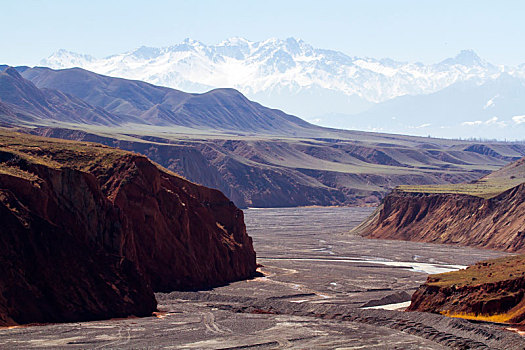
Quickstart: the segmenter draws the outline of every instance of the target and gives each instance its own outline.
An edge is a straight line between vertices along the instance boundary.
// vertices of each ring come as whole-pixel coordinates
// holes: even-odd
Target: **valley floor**
[[[314,208],[252,209],[244,210],[248,232],[253,238],[258,257],[260,275],[252,280],[238,282],[208,291],[157,293],[160,311],[156,317],[23,327],[0,330],[0,348],[127,348],[236,349],[311,348],[410,349],[477,348],[524,349],[525,339],[501,325],[473,323],[465,320],[448,318],[439,315],[364,308],[406,302],[414,290],[426,280],[427,273],[442,272],[505,254],[500,252],[444,245],[366,239],[346,233],[372,213],[372,208]]]

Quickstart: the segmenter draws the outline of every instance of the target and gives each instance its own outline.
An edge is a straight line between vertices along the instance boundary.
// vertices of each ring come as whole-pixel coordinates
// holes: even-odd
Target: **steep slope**
[[[255,271],[255,254],[253,250],[251,238],[246,234],[242,211],[219,191],[195,185],[181,178],[161,171],[144,156],[131,155],[120,159],[108,171],[93,171],[102,183],[102,189],[115,206],[121,209],[128,219],[124,226],[132,235],[133,244],[124,246],[123,253],[138,265],[140,270],[148,276],[155,291],[168,291],[176,289],[186,289],[207,288],[252,276]]]
[[[525,251],[525,161],[522,159],[473,183],[442,186],[402,186],[387,196],[380,209],[368,223],[360,228],[361,233],[370,238],[395,239],[440,243],[451,243],[517,252]]]
[[[487,175],[478,181],[479,182],[498,183],[496,182],[503,183],[521,182],[525,181],[525,158],[523,158],[509,164],[498,170]]]
[[[411,304],[406,311],[418,311],[440,313],[448,316],[496,322],[517,323],[525,323],[525,257],[521,255],[490,260],[480,262],[463,270],[429,276],[426,283],[419,288],[412,296]]]
[[[2,324],[69,321],[150,314],[156,306],[152,291],[205,288],[252,276],[255,270],[255,255],[250,237],[246,233],[242,212],[220,192],[193,184],[162,169],[142,156],[95,144],[71,142],[37,137],[0,130],[0,214],[4,229],[0,231],[1,288],[0,319]]]
[[[102,194],[95,178],[90,174],[68,168],[59,169],[30,161],[11,149],[7,144],[24,142],[19,135],[2,133],[0,152],[0,219],[2,223],[0,234],[0,326],[36,322],[69,322],[118,317],[150,315],[156,308],[156,302],[149,283],[141,276],[132,262],[119,254],[119,246],[122,233],[119,227],[119,212]]]
[[[8,126],[12,124],[14,125],[19,124],[19,118],[13,110],[5,104],[0,102],[0,126]]]
[[[121,120],[100,108],[94,107],[80,99],[53,89],[40,89],[20,75],[13,67],[8,67],[0,73],[0,102],[16,114],[19,122],[32,123],[44,120],[73,123],[103,125],[115,125],[120,124]]]
[[[50,88],[72,95],[122,118],[131,121],[135,119],[143,123],[160,126],[182,126],[210,130],[223,130],[237,132],[251,132],[290,135],[301,133],[314,133],[318,128],[296,117],[288,115],[280,111],[269,109],[247,99],[237,91],[232,89],[217,89],[201,94],[191,94],[176,90],[152,85],[144,82],[113,78],[100,75],[81,69],[54,70],[36,67],[22,70],[22,76],[31,81],[39,88]]]
[[[525,252],[525,185],[519,185],[495,197],[487,199],[464,194],[437,194],[394,191],[385,198],[379,214],[373,222],[363,233],[369,238],[392,239],[437,243],[456,244],[495,249],[513,252]]]
[[[390,239],[463,245],[501,250],[511,252],[525,252],[525,157],[476,181],[464,184],[441,186],[402,186],[388,195],[379,209],[355,231],[369,238]],[[525,322],[525,260],[523,256],[516,256],[481,262],[464,270],[429,276],[426,282],[413,294],[410,307],[406,310],[440,313],[448,316],[495,322],[520,323]]]
[[[156,308],[156,302],[152,291],[130,261],[104,251],[98,246],[76,236],[74,231],[61,228],[43,219],[29,209],[10,190],[0,189],[0,216],[2,221],[0,249],[0,326],[38,322],[70,322],[131,316],[149,316]],[[28,186],[21,181],[15,186]],[[43,195],[42,199],[56,200]],[[4,183],[5,177],[1,175],[0,181]]]

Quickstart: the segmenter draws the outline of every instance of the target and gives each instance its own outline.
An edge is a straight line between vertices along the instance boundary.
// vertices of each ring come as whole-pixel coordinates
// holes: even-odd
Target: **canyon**
[[[181,310],[192,323],[203,322],[204,334],[177,341],[196,347],[224,342],[222,337],[210,339],[208,333],[227,335],[229,327],[213,321],[234,314],[261,315],[254,323],[273,325],[279,334],[284,323],[304,317],[310,331],[316,329],[333,336],[332,327],[342,320],[368,335],[380,325],[403,346],[476,346],[520,348],[522,342],[505,331],[500,332],[488,323],[480,336],[470,323],[435,315],[374,309],[406,306],[413,294],[410,310],[456,315],[471,314],[488,308],[474,299],[490,294],[494,303],[519,318],[504,319],[519,322],[521,280],[508,277],[469,288],[444,287],[436,293],[435,285],[442,277],[426,274],[455,270],[489,257],[507,256],[500,252],[452,247],[458,245],[512,252],[523,251],[524,144],[515,142],[449,140],[320,128],[277,110],[254,103],[233,89],[220,89],[201,94],[190,94],[141,82],[103,76],[80,69],[54,70],[45,68],[5,67],[0,74],[0,123],[11,128],[0,131],[0,168],[3,212],[10,229],[5,235],[6,271],[0,308],[2,325],[42,322],[68,322],[116,317],[156,315],[158,319],[171,318]],[[348,235],[347,231],[358,224],[353,218],[343,226],[327,227],[339,222],[331,213],[346,213],[363,221],[372,210],[367,208],[299,209],[288,217],[272,211],[247,210],[257,222],[250,224],[259,241],[258,272],[252,241],[246,230],[242,208],[288,207],[318,205],[348,205],[371,206],[381,204],[373,215]],[[77,335],[71,344],[44,334],[40,344],[80,345],[85,344],[125,345],[122,339],[95,331],[94,335],[113,339],[109,344]],[[276,344],[295,342],[305,347],[331,343],[322,337],[310,343],[306,334],[287,329]],[[149,317],[137,321],[155,333],[174,324],[156,323]],[[45,274],[39,275],[23,251],[35,256]],[[448,307],[464,294],[465,310]],[[230,326],[241,327],[251,317],[239,316]],[[302,210],[314,215],[297,228]],[[81,279],[66,268],[71,265],[84,272]],[[251,345],[272,347],[256,337]],[[405,331],[416,333],[415,339],[402,339]],[[419,241],[411,245],[386,239]],[[36,252],[35,244],[46,246],[46,252]],[[345,331],[334,342],[348,341]],[[231,344],[244,346],[241,339],[232,339]],[[21,292],[29,286],[32,298]],[[373,340],[384,345],[386,337]],[[43,333],[57,329],[47,325]],[[51,253],[61,262],[46,258]],[[42,234],[53,239],[43,243]],[[111,320],[101,326],[113,328]],[[80,258],[73,264],[73,251]]]
[[[153,2],[6,1],[2,3],[0,70],[0,349],[258,349],[392,349],[525,350],[525,49],[517,40],[525,34],[525,3],[386,1],[264,2],[176,1]]]
[[[424,312],[379,309],[410,300],[410,296],[427,278],[426,268],[432,267],[436,271],[450,271],[456,265],[465,265],[489,258],[506,257],[508,253],[465,247],[425,243],[368,239],[348,233],[348,229],[360,224],[374,208],[352,207],[311,207],[303,208],[244,209],[247,230],[258,254],[259,275],[253,279],[235,282],[208,290],[161,293],[156,293],[159,311],[152,317],[135,318],[0,329],[0,347],[55,348],[81,349],[86,348],[131,348],[141,347],[198,349],[249,348],[270,349],[279,347],[316,348],[360,347],[364,348],[443,349],[455,348],[472,349],[523,349],[525,342],[522,336],[507,329],[508,325],[481,323]]]

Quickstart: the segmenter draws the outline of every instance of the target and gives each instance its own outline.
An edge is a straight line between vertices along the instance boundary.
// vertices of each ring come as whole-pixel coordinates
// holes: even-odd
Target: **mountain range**
[[[78,68],[65,70],[53,70],[48,68],[10,67],[0,67],[0,100],[6,110],[5,117],[1,117],[6,124],[16,114],[23,120],[30,122],[53,122],[111,126],[135,124],[146,126],[195,128],[204,131],[255,132],[265,134],[279,133],[281,135],[296,133],[303,129],[316,128],[301,119],[276,110],[267,108],[250,101],[236,90],[230,89],[217,89],[201,94],[192,94],[173,89],[156,86],[143,82],[107,77]]]
[[[141,47],[132,51],[99,59],[89,55],[60,50],[40,62],[41,65],[57,69],[78,67],[109,76],[142,80],[153,84],[200,93],[217,88],[235,88],[251,99],[268,106],[278,108],[317,124],[332,127],[446,137],[518,138],[525,124],[519,117],[525,114],[521,105],[525,64],[513,67],[492,64],[481,58],[472,50],[461,51],[457,56],[432,64],[401,62],[389,59],[350,56],[338,51],[318,49],[301,40],[290,38],[284,40],[272,39],[256,42],[240,38],[232,38],[215,45],[209,45],[189,39],[179,44],[164,48]],[[515,133],[508,136],[509,129]],[[513,90],[518,84],[517,93]]]
[[[268,108],[250,100],[235,89],[217,89],[204,93],[188,93],[139,81],[105,76],[79,68],[55,70],[49,68],[9,67],[0,67],[0,125],[16,127],[25,132],[44,136],[96,142],[143,154],[170,170],[194,182],[219,189],[239,206],[269,207],[311,205],[376,204],[393,187],[405,184],[439,184],[474,180],[483,174],[525,155],[525,145],[520,143],[460,141],[323,128],[275,109]]]

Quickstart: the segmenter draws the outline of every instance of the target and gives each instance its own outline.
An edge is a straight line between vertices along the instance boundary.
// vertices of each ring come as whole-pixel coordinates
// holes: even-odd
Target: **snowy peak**
[[[218,44],[217,46],[222,46],[237,47],[235,46],[249,47],[253,42],[241,37],[232,37]]]
[[[398,61],[390,58],[356,57],[337,51],[317,48],[301,40],[292,37],[283,39],[276,38],[254,41],[241,37],[233,37],[212,46],[189,38],[175,45],[158,48],[143,46],[131,51],[100,59],[64,50],[60,50],[40,63],[55,69],[78,67],[109,76],[143,81],[184,91],[201,93],[220,88],[234,88],[249,98],[269,107],[276,108],[326,126],[356,128],[365,130],[451,137],[464,135],[492,137],[496,126],[503,136],[511,131],[523,134],[525,107],[525,64],[516,66],[493,65],[477,55],[474,50],[463,50],[453,57],[431,64]],[[219,96],[223,90],[215,90],[206,95],[210,97]]]
[[[274,107],[283,108],[287,111],[301,115],[309,112],[312,103],[304,103],[303,98],[311,100],[315,96],[330,96],[330,101],[321,101],[329,107],[340,106],[329,112],[349,112],[345,108],[356,101],[360,104],[381,102],[405,95],[416,95],[433,93],[456,83],[471,81],[480,84],[495,78],[504,71],[514,76],[524,77],[524,69],[494,66],[482,59],[473,50],[464,50],[454,57],[435,64],[427,65],[420,63],[400,62],[387,58],[383,59],[352,57],[341,52],[316,48],[301,40],[292,37],[284,39],[271,38],[263,41],[253,41],[240,37],[233,37],[213,46],[189,38],[178,44],[162,48],[142,47],[130,52],[99,59],[62,50],[42,61],[42,65],[57,69],[78,66],[97,73],[118,77],[141,80],[155,84],[193,92],[204,92],[214,88],[235,88],[251,98]],[[296,98],[298,108],[291,108],[283,102]],[[309,106],[301,110],[300,105]]]
[[[92,56],[85,54],[81,54],[61,49],[42,61],[39,63],[43,66],[52,67],[61,67],[66,68],[79,67],[83,67],[97,60]]]
[[[457,55],[453,58],[449,58],[444,60],[439,64],[452,66],[453,65],[461,65],[467,67],[472,67],[476,66],[485,67],[489,66],[490,64],[478,56],[475,51],[470,49],[471,50],[463,50]]]
[[[459,64],[466,66],[473,65],[482,65],[483,62],[480,57],[476,54],[474,50],[461,50],[459,54],[455,56],[454,60]]]

